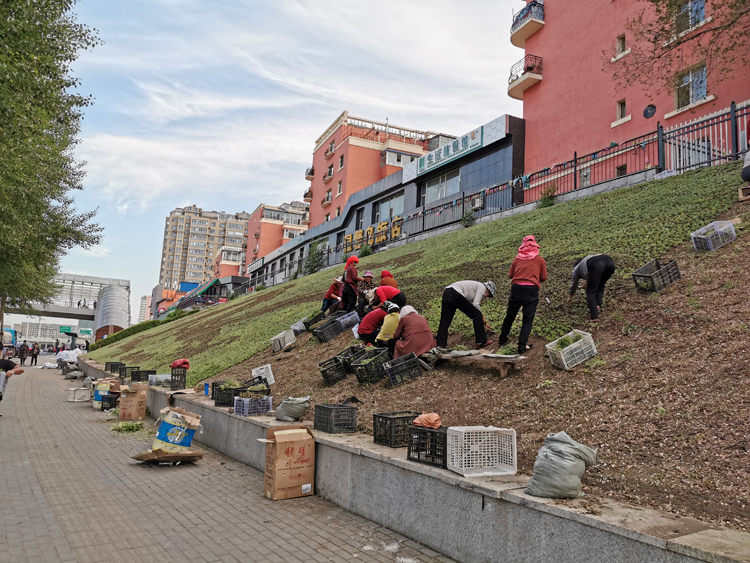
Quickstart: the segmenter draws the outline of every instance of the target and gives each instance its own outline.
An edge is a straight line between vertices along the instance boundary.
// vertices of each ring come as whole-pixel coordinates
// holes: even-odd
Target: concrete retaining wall
[[[405,448],[393,449],[373,444],[371,437],[360,435],[330,435],[317,432],[316,437],[316,494],[356,514],[361,515],[459,561],[470,563],[500,562],[611,563],[620,562],[669,563],[750,561],[750,535],[661,512],[587,498],[562,503],[528,496],[523,493],[528,478],[521,476],[481,478],[463,478],[452,472],[407,461]],[[268,426],[286,424],[269,417],[240,417],[213,406],[210,400],[201,396],[176,394],[171,404],[201,415],[204,432],[195,438],[201,443],[263,472],[265,448],[257,439],[265,437]],[[168,390],[150,388],[148,403],[153,416],[166,406]],[[101,364],[81,362],[87,375],[100,373]]]

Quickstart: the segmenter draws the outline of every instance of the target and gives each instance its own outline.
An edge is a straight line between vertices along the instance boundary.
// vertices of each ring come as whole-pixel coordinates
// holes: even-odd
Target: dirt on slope
[[[528,361],[503,379],[495,369],[479,363],[465,365],[443,362],[420,378],[392,389],[385,383],[359,387],[354,376],[325,388],[316,365],[343,350],[352,340],[351,330],[322,345],[304,333],[291,350],[273,354],[269,349],[207,381],[249,378],[251,369],[270,362],[276,375],[275,404],[287,396],[312,395],[313,403],[336,402],[355,395],[362,403],[358,411],[359,431],[371,432],[372,413],[406,410],[439,412],[444,425],[493,425],[517,430],[519,472],[530,476],[536,454],[548,433],[564,430],[577,440],[598,449],[601,462],[584,475],[584,491],[635,504],[653,507],[742,530],[750,528],[750,472],[748,468],[750,389],[748,349],[750,322],[749,240],[743,236],[718,251],[698,253],[687,243],[660,259],[663,265],[676,258],[683,279],[659,294],[636,292],[632,280],[619,280],[608,283],[601,323],[577,327],[592,332],[600,355],[568,372],[554,368],[544,354],[545,341],[533,337]],[[750,211],[750,204],[737,204],[724,218],[733,218]],[[473,347],[473,335],[455,335],[450,343]],[[566,311],[565,296],[555,297],[549,306]],[[312,408],[305,418],[312,419]]]

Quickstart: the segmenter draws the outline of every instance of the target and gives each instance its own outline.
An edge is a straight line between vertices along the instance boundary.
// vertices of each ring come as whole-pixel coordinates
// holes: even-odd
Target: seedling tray
[[[181,367],[171,368],[170,390],[174,390],[185,389],[186,385],[187,368]]]
[[[327,342],[335,338],[338,334],[342,333],[344,329],[342,329],[340,324],[337,319],[329,319],[317,328],[312,330],[312,334],[321,342]]]
[[[357,346],[352,346],[346,349],[337,355],[337,356],[342,362],[347,373],[355,373],[351,365],[357,359],[367,352],[367,348],[358,344]]]
[[[398,411],[400,412],[378,413],[373,413],[373,427],[374,443],[387,446],[394,448],[408,446],[409,428],[420,413],[412,411]]]
[[[639,268],[632,274],[637,291],[660,292],[682,278],[676,261],[674,259],[662,267],[658,260],[653,260]]]
[[[574,330],[564,336],[546,345],[546,349],[549,355],[552,365],[561,369],[569,370],[597,354],[597,350],[592,337],[590,333]],[[582,338],[561,350],[557,349],[557,344],[561,339],[566,337],[570,338],[577,334]]]
[[[490,427],[469,426],[467,427],[449,427],[447,434],[447,468],[464,476],[471,477],[502,475],[515,475],[517,468],[517,459],[516,436],[515,430]]]
[[[414,353],[411,353],[396,359],[384,362],[383,367],[390,382],[392,387],[421,376],[422,372],[418,359]]]
[[[704,251],[713,251],[735,240],[736,236],[733,222],[729,221],[715,221],[690,234],[695,250]]]
[[[357,378],[359,384],[375,383],[386,377],[386,373],[382,363],[391,360],[390,352],[385,348],[374,348],[359,356],[356,361],[351,364]]]
[[[336,318],[340,325],[342,330],[342,332],[347,329],[351,328],[358,324],[360,321],[358,313],[355,311],[353,311]]]
[[[339,404],[319,404],[315,406],[314,419],[314,429],[328,433],[352,433],[356,432],[357,420],[357,408],[349,405]]]
[[[325,313],[321,311],[314,316],[308,319],[304,319],[302,322],[305,329],[309,331],[311,328],[313,326],[325,319]]]
[[[247,416],[264,415],[273,409],[273,396],[258,398],[248,398],[234,397],[234,414],[242,416]]]
[[[135,370],[130,375],[131,382],[135,383],[140,382],[148,382],[148,375],[156,375],[156,370]]]
[[[413,461],[442,468],[447,468],[447,427],[443,427],[435,429],[411,425],[409,429],[407,449],[407,459]]]
[[[335,357],[320,363],[318,366],[324,381],[326,385],[331,385],[346,378],[347,374],[342,360],[337,356]]]

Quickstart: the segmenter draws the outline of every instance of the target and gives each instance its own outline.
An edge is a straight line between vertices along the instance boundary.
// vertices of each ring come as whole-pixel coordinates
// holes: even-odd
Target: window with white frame
[[[616,107],[616,120],[624,119],[626,116],[627,118],[626,100],[624,99],[617,102]]]
[[[206,244],[203,242],[195,242],[191,241],[189,245],[192,247],[194,247],[205,248]]]
[[[424,185],[421,196],[421,205],[425,205],[441,199],[459,192],[460,180],[460,170],[455,170],[431,180]]]
[[[404,192],[402,191],[387,198],[374,203],[373,206],[372,224],[376,224],[382,221],[391,221],[394,217],[403,215],[404,205]]]
[[[300,231],[293,230],[289,229],[284,229],[283,234],[283,238],[288,239],[292,239],[299,235]]]
[[[676,17],[675,24],[675,30],[677,34],[679,34],[687,31],[701,23],[705,18],[705,0],[686,0]]]
[[[342,193],[342,181],[340,180],[337,185],[337,195],[341,195]]]
[[[678,74],[676,82],[675,101],[676,99],[676,109],[680,109],[707,97],[706,67],[704,63],[685,72]]]
[[[194,219],[192,222],[192,225],[208,225],[208,221],[206,220],[198,220]]]
[[[226,243],[233,244],[240,244],[242,243],[242,239],[234,238],[226,238],[225,241]],[[213,247],[213,245],[210,246]]]
[[[339,159],[339,169],[343,168],[344,164],[344,155],[341,155]]]

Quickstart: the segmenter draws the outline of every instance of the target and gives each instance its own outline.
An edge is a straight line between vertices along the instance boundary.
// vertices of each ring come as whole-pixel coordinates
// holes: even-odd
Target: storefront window
[[[428,181],[425,185],[422,195],[422,205],[426,205],[459,192],[460,182],[460,173],[458,169]]]

